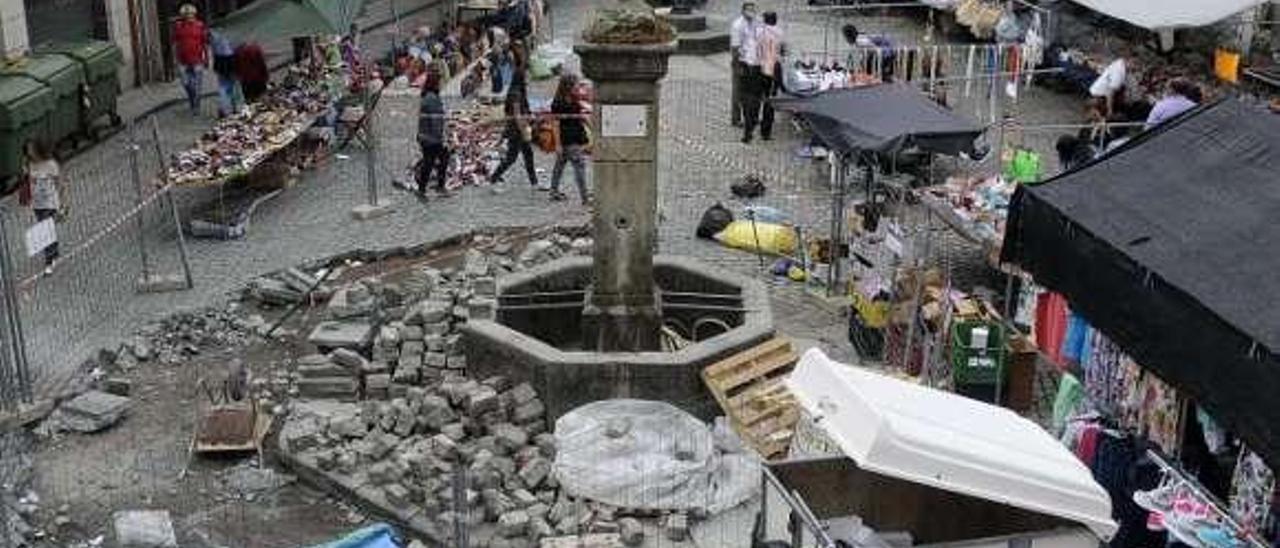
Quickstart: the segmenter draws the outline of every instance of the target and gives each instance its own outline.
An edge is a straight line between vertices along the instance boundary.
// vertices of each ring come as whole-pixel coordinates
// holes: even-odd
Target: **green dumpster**
[[[5,195],[15,188],[24,166],[24,146],[28,141],[43,140],[47,142],[50,137],[50,115],[55,107],[56,97],[50,88],[28,77],[16,76],[0,76],[0,188]]]
[[[83,87],[86,81],[84,71],[80,64],[62,55],[35,54],[3,69],[0,73],[12,76],[22,76],[30,78],[51,88],[55,97],[55,108],[50,115],[50,145],[55,145],[82,133]]]
[[[54,53],[67,56],[80,64],[85,72],[88,98],[87,107],[83,113],[82,124],[86,131],[90,129],[105,116],[109,119],[111,125],[117,125],[119,121],[117,106],[118,97],[122,89],[118,71],[123,62],[122,51],[113,43],[101,41],[88,41],[76,43],[52,45],[38,50],[43,53]]]

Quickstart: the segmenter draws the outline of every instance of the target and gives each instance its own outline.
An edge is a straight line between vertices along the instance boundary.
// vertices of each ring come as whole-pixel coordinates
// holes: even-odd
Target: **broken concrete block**
[[[285,305],[301,302],[304,296],[301,292],[294,290],[282,281],[271,278],[261,277],[250,282],[247,289],[250,296],[266,304]]]
[[[335,363],[325,358],[325,362],[320,365],[299,365],[297,370],[300,377],[304,379],[344,378],[343,377],[349,378],[353,376],[353,371]]]
[[[545,407],[540,400],[534,400],[516,408],[513,412],[512,419],[516,424],[525,425],[541,420],[545,417]]]
[[[424,325],[424,338],[434,335],[437,336],[444,336],[449,334],[452,330],[452,326],[450,322],[446,321],[439,322]]]
[[[109,394],[122,397],[127,397],[130,395],[132,384],[129,379],[122,377],[109,377],[103,381],[103,390]]]
[[[297,382],[299,397],[306,399],[338,399],[346,401],[353,400],[356,395],[358,386],[354,378],[304,378]]]
[[[497,307],[497,302],[494,298],[476,297],[468,300],[467,313],[467,319],[487,320],[491,320],[496,317]]]
[[[383,494],[389,504],[396,508],[407,508],[412,504],[408,490],[403,486],[397,483],[393,483],[383,487]]]
[[[620,529],[619,534],[623,544],[633,547],[639,546],[643,543],[644,535],[644,531],[640,522],[634,518],[627,517],[619,520],[618,523]]]
[[[477,296],[492,297],[496,295],[497,291],[497,286],[495,278],[488,276],[473,278],[471,281],[471,289]]]
[[[688,518],[685,514],[677,512],[669,515],[663,522],[662,526],[665,535],[669,540],[677,542],[683,542],[688,538],[689,530]]]
[[[500,516],[498,522],[498,534],[507,538],[512,538],[526,535],[528,531],[530,520],[528,514],[520,510],[506,512]]]
[[[130,403],[128,398],[97,391],[90,391],[62,404],[58,409],[56,414],[59,427],[65,430],[83,433],[90,433],[100,431],[109,427],[121,420],[128,410]]]
[[[465,355],[461,354],[448,354],[446,368],[452,371],[458,371],[465,370],[467,366],[467,360]]]
[[[360,371],[367,365],[367,360],[356,351],[343,347],[345,348],[339,348],[328,354],[332,362],[353,371]]]
[[[113,522],[116,539],[116,545],[121,548],[177,548],[178,544],[170,516],[168,511],[160,510],[149,510],[147,511],[124,511],[116,512],[113,516]]]
[[[522,405],[530,402],[537,398],[538,396],[536,391],[531,384],[527,382],[523,382],[511,389],[511,396],[516,405]]]
[[[529,461],[519,470],[518,475],[528,489],[535,490],[542,485],[552,471],[552,465],[551,461],[541,458],[536,458]]]
[[[478,417],[486,413],[499,410],[500,408],[498,393],[493,388],[486,386],[482,386],[469,393],[465,402],[465,406],[467,413],[473,417]]]
[[[526,432],[522,429],[514,425],[505,423],[496,425],[490,429],[497,445],[505,450],[508,454],[513,453],[528,443],[529,438]]]
[[[452,308],[452,303],[445,301],[430,300],[419,303],[411,307],[404,317],[404,324],[412,326],[423,326],[445,321],[449,318]]]
[[[526,489],[516,489],[511,491],[511,498],[521,509],[526,509],[539,502],[537,498],[533,493]]]
[[[308,337],[308,342],[320,348],[348,348],[355,349],[368,347],[372,342],[374,334],[374,326],[364,322],[343,322],[327,321],[319,324]]]

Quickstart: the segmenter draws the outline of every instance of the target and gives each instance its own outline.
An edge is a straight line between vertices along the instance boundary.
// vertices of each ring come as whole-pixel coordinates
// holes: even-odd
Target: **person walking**
[[[586,162],[587,148],[590,142],[586,121],[586,114],[576,93],[579,82],[578,76],[567,72],[560,78],[551,109],[558,122],[559,130],[559,150],[551,178],[551,200],[562,201],[567,198],[560,190],[561,179],[566,164],[571,163],[574,170],[575,181],[582,204],[587,206],[590,202],[586,179]]]
[[[209,34],[209,42],[213,57],[213,69],[218,81],[218,89],[219,101],[218,114],[220,118],[233,115],[239,110],[240,104],[237,94],[237,83],[235,50],[230,41],[221,31],[211,30]]]
[[[429,71],[422,87],[417,137],[421,151],[421,157],[417,179],[418,193],[420,197],[425,197],[428,184],[433,172],[437,172],[437,181],[434,189],[441,195],[447,194],[446,184],[449,156],[446,137],[447,117],[443,102],[439,94],[440,88],[440,74]]]
[[[766,141],[771,140],[775,111],[770,100],[777,92],[781,75],[781,59],[783,43],[783,34],[777,26],[777,14],[773,12],[765,12],[762,18],[764,23],[760,30],[758,42],[758,51],[761,75],[758,82],[760,94],[761,109],[760,132],[761,138]],[[755,127],[749,125],[745,131],[748,142]]]
[[[505,128],[504,135],[507,146],[505,155],[490,179],[490,184],[500,184],[506,171],[519,159],[523,159],[524,168],[531,187],[538,189],[538,182],[534,162],[534,152],[531,144],[532,138],[532,129],[530,121],[531,113],[527,98],[527,91],[522,87],[512,85],[508,91],[504,103]]]
[[[208,30],[204,23],[197,18],[197,8],[191,4],[184,4],[180,9],[180,19],[174,24],[173,35],[174,47],[179,68],[182,85],[186,94],[191,113],[199,115],[203,78],[203,70],[207,63],[208,53]]]
[[[245,101],[249,103],[255,103],[266,93],[270,78],[270,74],[262,47],[255,42],[248,42],[236,48],[235,55],[236,75],[241,87]]]
[[[756,24],[755,22],[756,6],[754,2],[744,2],[740,16],[732,23],[730,31],[731,53],[731,124],[735,127],[741,127],[743,123],[743,110],[744,92],[743,85],[746,77],[747,67],[743,60],[744,52],[750,50],[754,57]]]
[[[65,200],[63,199],[62,176],[59,165],[46,144],[39,141],[27,142],[25,153],[27,162],[26,182],[29,186],[20,198],[20,202],[27,202],[30,206],[37,222],[65,217]],[[46,266],[45,274],[51,273],[51,267],[59,255],[58,244],[56,240],[42,251]]]

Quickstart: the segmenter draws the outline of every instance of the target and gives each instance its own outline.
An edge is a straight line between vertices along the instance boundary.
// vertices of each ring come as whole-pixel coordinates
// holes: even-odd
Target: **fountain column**
[[[659,351],[659,334],[662,323],[661,304],[653,276],[657,213],[657,163],[660,80],[666,75],[668,58],[675,50],[675,42],[664,44],[576,44],[584,75],[594,83],[596,99],[592,123],[594,134],[593,169],[595,190],[593,283],[586,296],[583,321],[585,349],[606,352]]]

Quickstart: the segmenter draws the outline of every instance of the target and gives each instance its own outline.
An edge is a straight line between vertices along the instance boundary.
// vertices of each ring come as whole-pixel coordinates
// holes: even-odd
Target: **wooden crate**
[[[702,378],[735,430],[746,443],[764,457],[769,458],[785,454],[790,442],[794,427],[799,415],[794,398],[782,383],[795,367],[798,357],[789,340],[778,337],[707,367],[702,371]]]

